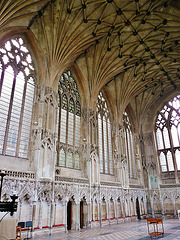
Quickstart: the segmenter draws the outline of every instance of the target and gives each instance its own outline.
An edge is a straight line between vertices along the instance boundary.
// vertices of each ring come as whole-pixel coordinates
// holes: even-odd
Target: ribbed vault
[[[149,108],[153,100],[157,99],[165,93],[177,89],[180,82],[180,14],[178,1],[164,0],[53,0],[49,1],[45,0],[22,0],[18,1],[12,0],[2,0],[0,4],[0,25],[2,30],[15,25],[26,27],[28,31],[32,31],[37,39],[46,61],[47,77],[49,85],[53,85],[55,78],[61,74],[64,70],[76,63],[84,76],[88,93],[92,100],[96,98],[100,90],[104,87],[117,106],[121,104],[125,106],[134,98],[138,98],[142,105],[144,110]]]

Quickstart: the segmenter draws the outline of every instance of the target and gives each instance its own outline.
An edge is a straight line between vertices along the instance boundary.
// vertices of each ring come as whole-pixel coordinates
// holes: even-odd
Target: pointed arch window
[[[179,171],[180,169],[180,157],[179,159],[180,153],[180,100],[180,95],[178,95],[171,100],[167,103],[164,106],[158,113],[155,126],[157,145],[158,152],[159,154],[159,158],[161,169],[162,172],[171,173],[169,172]]]
[[[80,169],[80,155],[77,156],[77,152],[80,148],[80,131],[81,109],[80,98],[76,82],[72,75],[70,71],[68,71],[63,73],[60,79],[58,87],[59,104],[58,109],[58,119],[57,130],[58,134],[57,155],[57,159],[56,164],[57,166],[73,168]],[[63,148],[63,162],[62,159],[62,146]]]
[[[133,137],[131,128],[132,128],[130,120],[126,111],[125,113],[124,111],[123,116],[123,120],[125,131],[125,141],[126,155],[128,162],[128,167],[129,177],[132,178],[136,178],[136,172],[135,163],[134,148]]]
[[[100,168],[100,172],[106,174],[114,174],[114,166],[112,150],[112,136],[111,129],[110,116],[105,98],[103,96],[101,91],[98,96],[97,105],[97,109],[98,129],[98,142],[99,148]]]
[[[32,112],[34,94],[34,90],[35,70],[31,55],[24,41],[21,37],[15,37],[10,39],[0,46],[0,154],[19,157],[26,158],[28,157],[28,153],[30,132]]]

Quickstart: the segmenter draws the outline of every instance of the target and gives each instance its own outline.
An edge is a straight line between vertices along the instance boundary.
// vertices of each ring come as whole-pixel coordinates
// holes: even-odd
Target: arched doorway
[[[80,228],[82,228],[86,226],[88,218],[88,211],[86,199],[87,198],[83,197],[80,202]]]
[[[72,216],[72,202],[70,201],[68,201],[67,206],[67,230],[71,230]]]
[[[140,213],[140,209],[138,197],[136,199],[136,207],[137,217],[140,221],[141,218]]]
[[[84,206],[83,201],[81,201],[80,204],[80,228],[83,228],[84,223],[84,219],[83,208],[83,204]]]

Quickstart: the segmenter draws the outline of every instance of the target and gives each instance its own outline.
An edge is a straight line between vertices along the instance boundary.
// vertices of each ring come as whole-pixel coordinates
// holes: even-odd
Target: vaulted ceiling
[[[140,112],[147,110],[156,99],[163,97],[167,92],[172,92],[178,88],[180,83],[180,4],[178,0],[86,0],[18,0],[1,0],[0,5],[0,33],[2,34],[4,30],[13,27],[24,27],[35,36],[44,56],[44,60],[47,67],[47,74],[49,81],[53,79],[60,74],[66,69],[74,65],[80,69],[82,73],[82,79],[85,79],[84,88],[88,90],[88,95],[93,98],[97,97],[98,92],[103,88],[112,101],[117,107],[123,104],[125,108],[134,98]]]

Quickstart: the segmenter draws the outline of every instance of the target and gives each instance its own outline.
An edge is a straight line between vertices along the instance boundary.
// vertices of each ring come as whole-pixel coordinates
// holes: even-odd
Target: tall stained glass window
[[[57,166],[73,168],[80,169],[80,157],[79,153],[80,145],[80,127],[81,111],[80,98],[76,82],[72,75],[70,71],[68,71],[63,73],[60,79],[58,87],[59,100],[58,113],[58,119],[57,130],[58,134],[57,155],[57,160],[56,162]]]
[[[163,172],[170,172],[179,171],[180,169],[180,95],[176,96],[178,97],[175,97],[167,103],[164,106],[158,113],[155,126],[156,134],[157,146],[159,155],[159,159],[162,173]]]
[[[19,157],[26,158],[28,157],[28,153],[30,132],[32,112],[33,101],[34,95],[34,87],[35,71],[31,55],[23,39],[19,37],[15,37],[11,39],[0,45],[0,154]]]
[[[125,141],[126,155],[128,162],[128,167],[129,177],[132,178],[136,178],[136,171],[135,164],[134,147],[133,143],[132,128],[131,123],[129,118],[127,112],[124,112],[123,115],[123,120],[125,131]]]
[[[103,96],[101,91],[98,96],[97,105],[98,126],[98,139],[99,151],[100,165],[100,169],[101,173],[108,174],[114,174],[114,166],[112,150],[112,144],[111,129],[110,116],[105,98]]]

